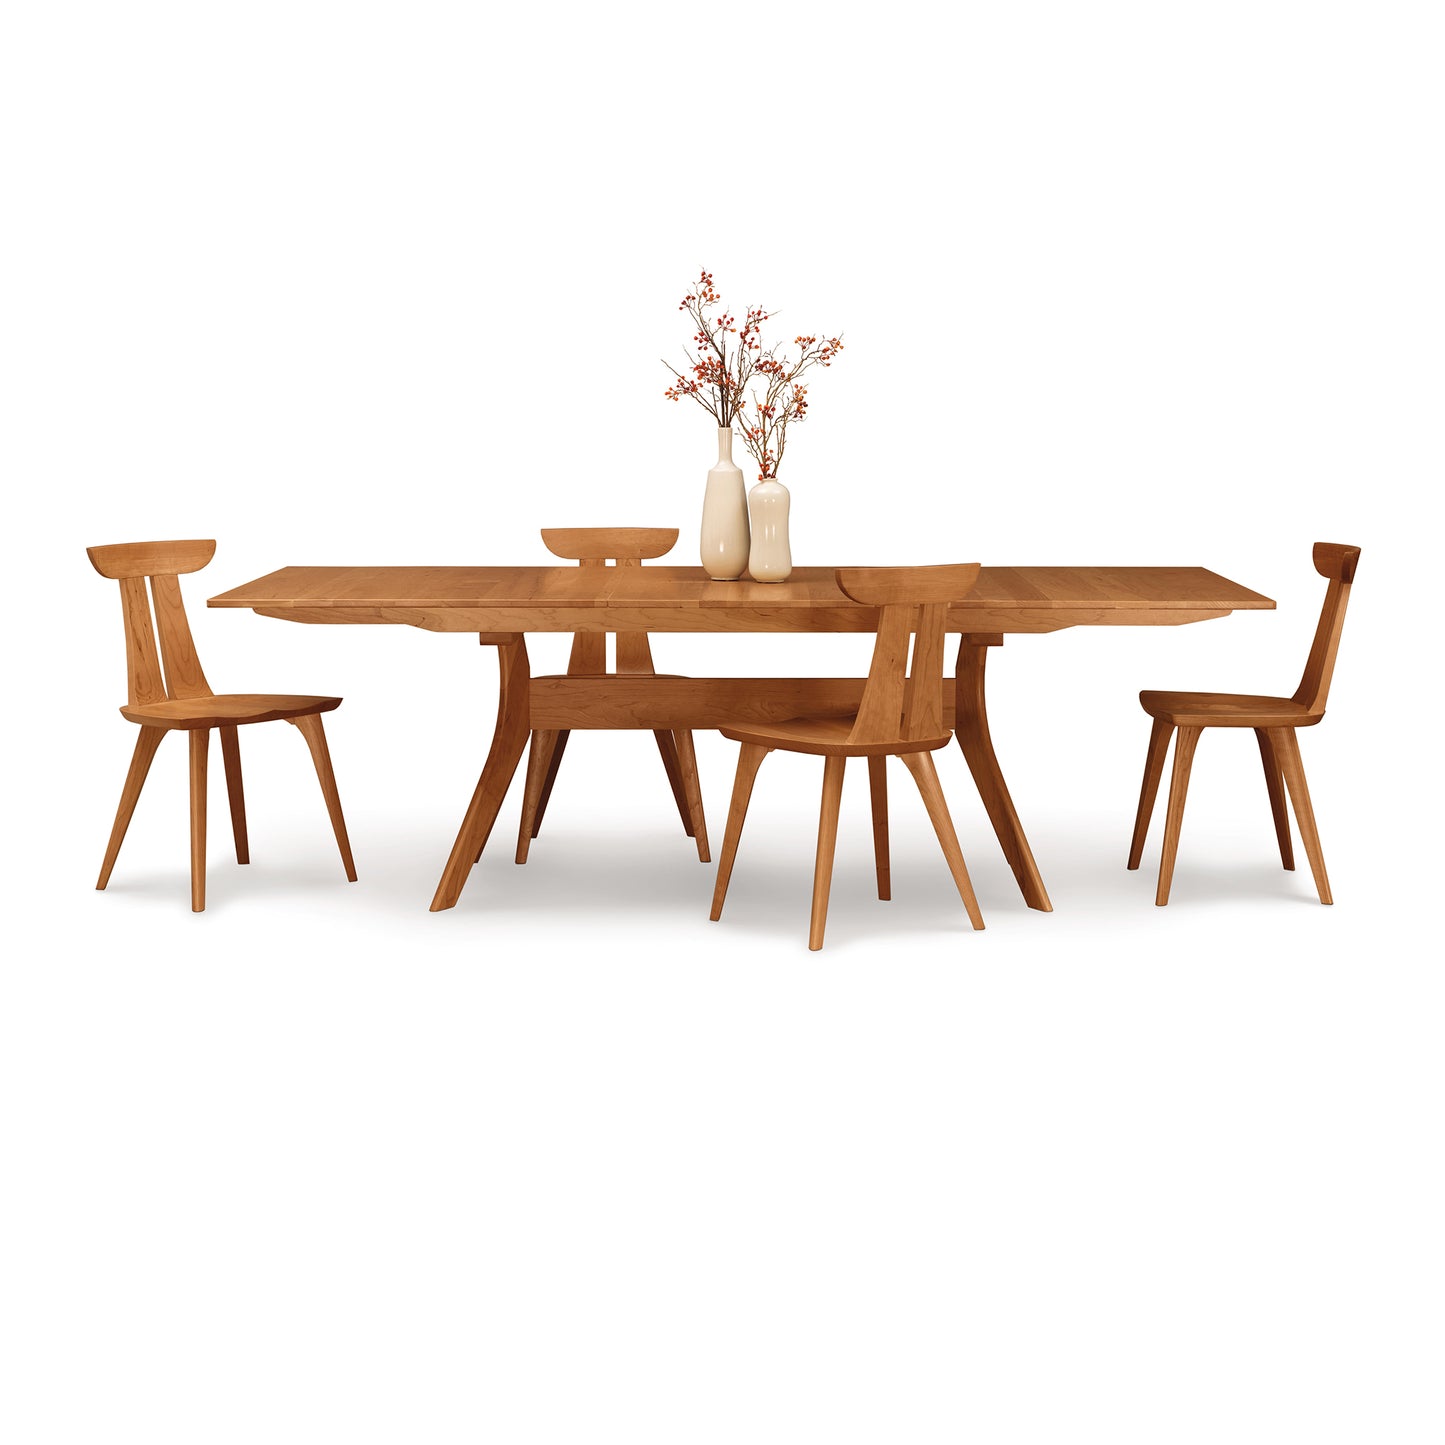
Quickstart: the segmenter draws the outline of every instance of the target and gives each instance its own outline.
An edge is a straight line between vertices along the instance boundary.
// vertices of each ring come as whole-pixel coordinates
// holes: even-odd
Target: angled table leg
[[[956,673],[955,733],[1003,851],[1028,906],[1044,912],[1053,909],[1009,793],[991,741],[985,702],[985,667],[989,642],[966,633],[961,640]]]
[[[455,906],[471,868],[484,847],[530,735],[530,712],[528,698],[530,675],[524,635],[519,633],[497,641],[500,681],[497,719],[490,751],[430,907],[435,912]]]

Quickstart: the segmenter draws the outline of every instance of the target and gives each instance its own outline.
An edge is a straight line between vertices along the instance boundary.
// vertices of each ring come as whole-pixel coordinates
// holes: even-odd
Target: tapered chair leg
[[[1146,760],[1143,781],[1127,866],[1129,870],[1137,870],[1140,864],[1168,748],[1174,725],[1156,718],[1153,722]]]
[[[757,770],[770,749],[757,744],[742,744],[729,810],[710,915],[712,922],[720,919]]]
[[[206,838],[207,818],[207,773],[209,729],[197,728],[189,732],[190,857],[192,908],[194,912],[205,911]]]
[[[880,900],[889,900],[891,896],[890,861],[886,756],[869,756],[868,761],[872,819],[878,896]]]
[[[99,891],[106,888],[157,748],[165,735],[166,729],[141,727],[138,736],[96,886]]]
[[[532,835],[534,839],[538,836],[552,793],[561,760],[570,736],[570,730],[559,730],[554,734],[555,740],[550,752],[550,756],[541,793],[532,827]]]
[[[219,728],[237,862],[242,865],[250,863],[241,765],[237,727],[224,727]]]
[[[523,811],[523,824],[527,823],[529,805],[531,809],[528,839],[535,840],[539,834],[542,821],[556,776],[560,758],[570,733],[567,729],[545,733],[553,741],[545,747],[539,747],[539,737],[544,734],[540,730],[529,735],[531,751],[528,756],[527,778],[530,779],[534,761],[544,775],[540,787],[540,794],[534,803],[529,804],[527,785],[524,781]],[[529,855],[529,843],[524,845],[520,836],[514,861],[525,864]],[[474,860],[474,865],[479,861],[486,842],[484,838]]]
[[[1295,728],[1269,729],[1269,734],[1287,786],[1304,848],[1311,867],[1320,902],[1327,905],[1333,902],[1320,842],[1304,772]]]
[[[689,833],[695,840],[699,861],[707,864],[711,859],[692,732],[679,729],[674,736],[683,789],[690,819]]]
[[[312,714],[292,720],[305,739],[311,752],[348,881],[355,882],[357,877],[322,721],[319,715]]]
[[[919,752],[902,754],[902,760],[914,777],[974,930],[982,930],[985,925],[936,771],[931,753]]]
[[[1255,731],[1261,755],[1277,839],[1284,869],[1292,871],[1295,867],[1285,794],[1280,765],[1267,729],[1257,727]]]
[[[695,835],[678,757],[678,745],[673,733],[666,729],[654,729],[653,733],[686,835],[691,837]]]
[[[549,765],[556,742],[557,732],[549,730],[536,730],[531,733],[530,747],[515,857],[516,864],[525,864],[528,858],[530,843],[536,832],[537,815]]]
[[[810,924],[809,949],[817,952],[823,945],[836,843],[842,789],[847,758],[840,756],[829,756],[825,761]]]
[[[1177,734],[1156,898],[1156,906],[1164,906],[1168,903],[1178,846],[1193,755],[1203,728],[1196,726],[1179,726]]]

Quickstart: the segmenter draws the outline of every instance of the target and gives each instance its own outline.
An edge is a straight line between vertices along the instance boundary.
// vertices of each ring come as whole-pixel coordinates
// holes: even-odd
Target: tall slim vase
[[[713,581],[737,580],[747,566],[750,540],[746,490],[742,471],[732,460],[732,427],[718,427],[718,462],[708,473],[702,518],[700,548],[702,568]]]

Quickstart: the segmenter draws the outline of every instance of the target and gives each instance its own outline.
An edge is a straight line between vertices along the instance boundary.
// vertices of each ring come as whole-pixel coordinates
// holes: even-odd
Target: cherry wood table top
[[[249,608],[267,615],[311,622],[403,622],[437,631],[561,631],[645,629],[655,631],[871,631],[876,624],[876,610],[852,601],[837,586],[833,567],[799,567],[785,583],[714,582],[698,567],[650,565],[635,567],[517,566],[289,566],[208,599],[211,607]],[[949,630],[972,632],[1046,632],[1073,625],[1169,625],[1276,606],[1271,599],[1202,567],[1080,566],[985,566],[973,591],[950,608]]]

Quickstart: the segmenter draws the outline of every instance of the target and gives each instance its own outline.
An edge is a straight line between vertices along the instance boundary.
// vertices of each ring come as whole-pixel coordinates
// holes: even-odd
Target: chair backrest
[[[881,608],[872,662],[855,722],[847,740],[851,743],[881,743],[916,740],[946,735],[943,719],[944,638],[949,604],[965,597],[978,581],[979,563],[902,568],[846,568],[836,571],[837,586],[851,599]]]
[[[676,543],[680,532],[675,528],[541,528],[543,544],[556,556],[579,562],[582,567],[605,567],[610,563],[623,568],[640,566],[642,560],[664,556]],[[573,675],[606,673],[606,632],[575,633],[567,671]],[[643,632],[616,633],[617,672],[653,674],[654,668],[647,634]]]
[[[212,691],[202,672],[186,617],[177,575],[201,569],[214,557],[215,540],[184,540],[119,544],[91,547],[86,550],[97,573],[120,582],[126,643],[129,705],[143,705],[167,700],[212,696]]]
[[[1315,543],[1313,550],[1313,562],[1318,573],[1329,580],[1322,611],[1301,681],[1293,697],[1295,702],[1304,704],[1311,714],[1323,715],[1325,708],[1352,584],[1360,554],[1360,547],[1339,544]]]

